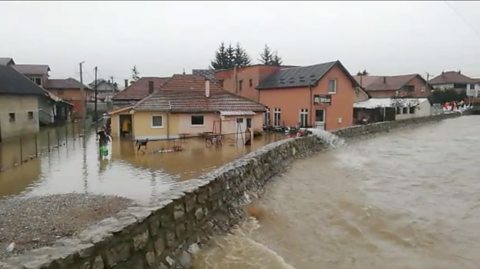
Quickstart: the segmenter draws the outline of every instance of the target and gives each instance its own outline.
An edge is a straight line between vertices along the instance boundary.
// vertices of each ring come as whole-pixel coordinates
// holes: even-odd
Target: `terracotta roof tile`
[[[224,110],[235,111],[265,111],[265,107],[258,103],[236,95],[224,90],[216,83],[210,83],[210,96],[206,98],[205,93],[206,80],[203,76],[195,75],[175,75],[163,85],[160,90],[140,101],[134,106],[135,110],[146,111],[161,111],[184,112],[216,112]]]
[[[46,88],[51,89],[80,89],[82,84],[77,80],[73,78],[69,78],[65,79],[48,79]],[[85,90],[91,90],[88,86],[84,85],[83,86]]]
[[[154,81],[154,91],[158,90],[171,78],[165,77],[142,77],[137,81],[132,84],[124,90],[116,94],[112,99],[120,101],[121,100],[134,100],[138,101],[144,98],[149,95],[148,89],[149,81]]]
[[[51,70],[50,69],[48,65],[25,64],[16,64],[12,66],[19,72],[26,75],[38,75],[49,74],[47,73]]]
[[[370,91],[382,91],[389,90],[393,91],[401,89],[402,87],[414,78],[420,75],[416,74],[409,74],[405,75],[389,76],[354,76],[354,77],[360,85],[360,77],[361,77],[361,83],[368,93]]]
[[[471,78],[464,75],[459,72],[455,71],[449,71],[447,72],[443,72],[439,75],[429,81],[430,84],[434,85],[443,84],[464,83],[470,83],[474,81]]]

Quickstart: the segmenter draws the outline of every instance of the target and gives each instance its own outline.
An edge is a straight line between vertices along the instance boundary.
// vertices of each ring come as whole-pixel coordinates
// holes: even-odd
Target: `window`
[[[425,92],[426,88],[427,87],[423,86],[421,88],[421,92]]]
[[[191,125],[196,126],[203,126],[204,124],[204,116],[202,115],[192,115],[191,118]]]
[[[306,127],[308,124],[308,109],[301,109],[300,112],[300,127]]]
[[[247,118],[246,124],[247,126],[247,128],[252,128],[252,119],[251,118]]]
[[[281,116],[281,109],[279,108],[275,108],[274,111],[274,124],[272,125],[276,126],[280,126]]]
[[[221,87],[223,87],[224,81],[225,80],[219,80],[219,83]]]
[[[249,79],[249,87],[252,87],[253,85],[253,80],[251,79]]]
[[[396,113],[397,115],[401,114],[401,107],[396,107]]]
[[[236,122],[240,124],[241,123],[243,123],[243,118],[236,118]]]
[[[336,80],[329,80],[328,87],[328,93],[336,93]]]
[[[239,80],[239,91],[241,91],[242,90],[243,80]]]
[[[152,128],[159,128],[163,127],[163,120],[162,116],[152,116]]]
[[[403,114],[408,114],[408,107],[403,107]]]
[[[475,85],[474,84],[470,84],[470,89],[473,90]]]
[[[406,91],[409,92],[414,92],[415,88],[415,87],[411,85],[406,85],[408,86],[405,86]]]
[[[41,86],[41,78],[35,78],[35,82],[36,84]]]
[[[28,118],[29,120],[33,120],[33,113],[34,112],[30,111],[28,113]]]
[[[270,110],[271,109],[267,108],[265,113],[264,114],[264,124],[265,126],[269,126],[270,124]]]
[[[9,113],[9,122],[15,122],[15,113]]]
[[[409,110],[410,110],[409,113],[411,114],[415,114],[416,107],[414,106],[412,107],[410,107]]]

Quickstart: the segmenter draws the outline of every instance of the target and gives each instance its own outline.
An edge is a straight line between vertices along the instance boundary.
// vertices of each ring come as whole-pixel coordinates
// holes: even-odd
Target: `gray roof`
[[[73,78],[68,78],[66,79],[50,79],[48,80],[46,88],[51,89],[80,89],[82,84],[80,82]],[[83,85],[84,89],[87,90],[92,90],[87,86]]]
[[[12,58],[4,57],[0,57],[0,65],[4,65],[4,66],[12,64],[16,64],[15,63]]]
[[[192,69],[192,74],[195,75],[199,75],[204,77],[208,79],[213,82],[217,83],[218,82],[215,76],[215,70],[211,69]]]
[[[300,67],[295,67],[283,69],[277,72],[272,74],[266,78],[258,85],[257,89],[282,88],[299,87],[303,87],[311,85],[315,85],[330,69],[338,63],[338,61],[334,61],[310,66]]]
[[[0,94],[26,95],[45,95],[44,90],[38,86],[29,79],[11,67],[9,66],[0,65]]]
[[[47,73],[51,70],[50,69],[48,65],[39,65],[27,64],[23,64],[19,65],[17,64],[12,66],[19,72],[26,75],[40,75],[49,74]]]

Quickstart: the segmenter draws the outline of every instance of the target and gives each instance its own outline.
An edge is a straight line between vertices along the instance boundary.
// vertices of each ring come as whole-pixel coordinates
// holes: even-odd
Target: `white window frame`
[[[265,126],[269,126],[270,124],[270,108],[266,108],[266,110],[264,114],[264,124]]]
[[[191,127],[204,127],[205,125],[205,115],[195,114],[196,115],[191,115],[190,118],[190,123]],[[192,120],[194,116],[198,116],[196,117],[200,116],[203,117],[203,124],[199,125],[201,124],[194,124],[193,125]]]
[[[304,127],[308,125],[308,119],[309,113],[308,109],[300,109],[299,116],[300,121],[298,122],[300,122],[300,126]],[[301,121],[305,120],[305,122],[304,123]]]
[[[151,118],[151,128],[164,128],[164,124],[163,115],[152,115]],[[153,118],[156,117],[161,117],[162,125],[160,126],[154,126],[154,123]]]
[[[281,126],[281,109],[279,108],[274,108],[274,119],[273,126]],[[278,115],[278,121],[277,118],[277,113]]]
[[[328,82],[328,93],[331,94],[336,94],[337,90],[337,80],[335,79],[330,79]],[[333,81],[334,83],[333,91],[330,90],[330,82]]]

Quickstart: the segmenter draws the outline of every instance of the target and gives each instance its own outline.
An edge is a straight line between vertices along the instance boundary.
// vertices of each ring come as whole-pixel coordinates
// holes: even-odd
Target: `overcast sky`
[[[79,77],[78,62],[85,61],[85,82],[93,80],[93,66],[99,66],[99,77],[113,77],[120,83],[131,76],[131,67],[136,65],[142,76],[169,76],[175,73],[190,72],[194,68],[207,68],[220,42],[232,43],[240,42],[256,63],[265,42],[283,58],[284,64],[297,65],[310,65],[339,59],[352,74],[364,69],[374,75],[415,73],[437,75],[443,70],[457,70],[474,77],[480,77],[480,2],[0,2],[0,57],[13,57],[17,63],[48,64],[51,68],[51,78]]]

